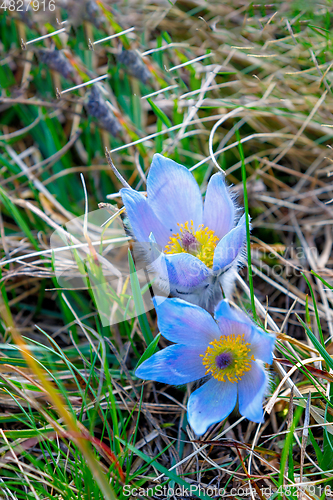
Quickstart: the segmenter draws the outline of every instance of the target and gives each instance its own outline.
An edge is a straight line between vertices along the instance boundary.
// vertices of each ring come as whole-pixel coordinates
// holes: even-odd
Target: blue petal
[[[253,324],[249,317],[247,317],[245,313],[239,310],[234,307],[231,307],[227,300],[222,300],[216,307],[215,311],[214,316],[218,324],[220,332],[225,336],[234,334],[235,335],[244,335],[245,342],[251,342],[252,336],[252,330]]]
[[[259,328],[252,326],[251,346],[252,346],[251,352],[256,360],[257,359],[261,360],[266,363],[272,364],[273,360],[273,352],[275,341],[275,337],[272,335],[265,332]]]
[[[243,249],[246,238],[246,226],[245,215],[243,215],[240,220],[237,226],[224,236],[220,241],[217,246],[215,250],[213,264],[213,271],[216,272],[220,271],[229,266],[235,263],[240,254],[241,250]]]
[[[178,254],[160,254],[160,257],[153,262],[151,266],[158,276],[161,281],[170,285],[170,289],[179,287],[186,290],[190,290],[199,285],[210,275],[210,271],[204,263],[190,254],[184,253]]]
[[[239,323],[225,318],[221,318],[218,322],[218,326],[220,331],[220,335],[228,336],[231,335],[240,336],[244,335],[244,340],[246,343],[250,343],[252,338],[252,329],[251,324]]]
[[[215,319],[217,320],[219,328],[222,334],[227,335],[233,334],[238,335],[244,334],[245,341],[251,343],[251,353],[255,358],[271,364],[273,360],[273,352],[275,340],[274,336],[267,333],[263,330],[255,325],[249,317],[243,312],[229,305],[228,301],[222,300],[217,306],[215,310]]]
[[[193,221],[195,228],[202,223],[202,199],[199,187],[195,179],[189,170],[185,167],[159,154],[155,154],[149,172],[147,182],[148,203],[156,215],[168,229],[169,236],[178,232],[179,229],[176,223],[183,224],[187,221]]]
[[[223,420],[231,413],[235,406],[237,398],[237,384],[229,382],[221,382],[212,377],[210,380],[190,395],[188,403],[188,419],[192,428],[197,435],[201,435],[205,433],[208,427]]]
[[[235,205],[232,199],[228,188],[225,182],[225,176],[221,173],[216,173],[211,178],[208,184],[205,199],[203,220],[204,226],[215,231],[216,235],[221,239],[234,227],[235,213]]]
[[[157,243],[163,248],[167,243],[169,239],[169,234],[167,230],[156,216],[149,205],[146,197],[141,193],[129,188],[124,188],[120,190],[122,198],[135,238],[140,242],[148,242],[150,233],[154,234]]]
[[[220,337],[219,329],[216,323],[210,314],[200,307],[188,303],[183,300],[175,298],[166,299],[163,297],[156,296],[154,302],[157,312],[158,322],[158,326],[164,337],[173,342],[184,344],[189,344],[192,346],[201,346],[205,351],[209,343],[215,339]]]
[[[221,334],[226,336],[234,334],[236,336],[240,336],[244,335],[244,342],[251,344],[251,354],[256,359],[264,361],[266,363],[271,364],[273,360],[273,351],[275,338],[253,325],[243,323],[235,322],[225,318],[221,318],[218,322],[218,326]]]
[[[248,316],[242,311],[234,307],[231,307],[228,301],[224,299],[216,306],[214,316],[217,321],[221,319],[227,319],[231,321],[243,323],[252,325],[252,322]]]
[[[153,380],[164,383],[175,385],[181,385],[203,378],[206,370],[202,363],[202,357],[199,355],[204,354],[205,350],[198,347],[193,348],[188,346],[177,344],[168,347],[156,353],[140,365],[136,371],[135,375],[140,378],[147,380]]]
[[[242,379],[238,382],[239,402],[239,412],[248,419],[255,422],[259,423],[263,421],[263,399],[268,383],[268,377],[263,367],[260,366],[253,360],[251,370],[243,375]]]

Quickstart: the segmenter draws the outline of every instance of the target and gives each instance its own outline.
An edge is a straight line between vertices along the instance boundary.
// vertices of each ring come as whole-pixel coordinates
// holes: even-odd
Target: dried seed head
[[[98,28],[100,28],[102,25],[106,20],[106,19],[100,8],[96,3],[95,0],[89,0],[86,4],[86,16],[84,16]]]
[[[73,68],[69,61],[66,57],[62,52],[58,50],[46,49],[39,49],[38,54],[39,60],[45,64],[51,69],[56,71],[61,74],[64,78],[71,79],[73,75]]]
[[[103,128],[109,132],[115,137],[122,129],[120,124],[105,101],[102,95],[97,86],[93,85],[91,91],[88,95],[88,99],[86,102],[85,106],[88,114],[98,119],[98,124]]]
[[[34,24],[34,21],[31,15],[31,11],[29,10],[23,9],[22,11],[20,10],[17,11],[17,14],[21,22],[22,22],[30,28],[33,28]]]
[[[67,11],[68,15],[67,22],[75,28],[79,27],[84,21],[88,21],[94,24],[97,28],[101,27],[102,23],[106,21],[106,19],[102,11],[98,5],[95,0],[57,0],[56,5],[63,8]]]
[[[137,78],[143,82],[143,83],[147,83],[151,76],[150,72],[143,61],[140,56],[136,51],[130,50],[123,50],[117,55],[118,62],[124,66],[124,70],[129,74]]]

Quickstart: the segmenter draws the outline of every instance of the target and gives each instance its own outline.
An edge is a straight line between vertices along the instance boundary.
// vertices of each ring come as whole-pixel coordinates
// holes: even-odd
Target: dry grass
[[[13,341],[24,337],[27,349],[47,371],[45,376],[60,388],[68,413],[77,419],[77,433],[94,435],[116,454],[128,485],[146,487],[156,484],[156,478],[171,487],[186,481],[188,485],[258,488],[250,495],[265,498],[262,488],[303,483],[332,485],[333,433],[330,363],[333,337],[332,250],[332,161],[333,113],[331,43],[332,8],[329,1],[314,5],[278,2],[265,6],[249,5],[247,1],[207,2],[181,0],[174,5],[168,2],[151,3],[119,2],[105,12],[99,28],[76,14],[75,32],[52,38],[59,48],[64,48],[73,73],[66,79],[36,59],[37,48],[51,48],[51,38],[19,48],[20,37],[27,41],[51,31],[52,16],[35,15],[29,25],[11,14],[0,20],[2,33],[0,149],[1,317],[0,385],[1,459],[3,498],[60,498],[60,491],[66,491],[64,498],[107,498],[88,458],[98,461],[120,499],[124,496],[122,479],[114,459],[98,445],[93,450],[83,450],[73,429],[64,431],[64,417],[49,393],[40,387],[40,379],[14,347]],[[235,131],[239,130],[247,171],[247,185],[252,223],[251,251],[256,306],[260,321],[279,337],[274,364],[272,397],[268,397],[265,423],[259,426],[233,415],[197,441],[186,421],[187,390],[151,383],[142,384],[132,374],[143,348],[141,324],[136,320],[106,328],[101,325],[89,291],[59,290],[49,250],[51,232],[85,211],[84,194],[79,174],[84,173],[91,211],[111,193],[112,213],[121,206],[118,194],[121,184],[103,156],[107,146],[120,173],[131,186],[143,189],[153,152],[161,152],[190,167],[204,191],[211,173],[222,167],[242,200],[241,163]],[[112,119],[120,126],[115,138],[87,113],[88,86],[56,96],[64,90],[107,73],[110,77],[102,82]],[[152,78],[144,83],[116,63],[120,44],[147,54],[144,59]],[[233,300],[246,311],[250,306],[247,270],[241,272]],[[134,25],[135,31],[88,49],[88,39],[95,41]],[[151,332],[157,334],[156,316],[153,311],[147,315]],[[302,498],[319,498],[312,488]],[[78,469],[83,455],[89,464]],[[298,487],[284,497],[294,498]],[[58,10],[59,20],[67,14]]]

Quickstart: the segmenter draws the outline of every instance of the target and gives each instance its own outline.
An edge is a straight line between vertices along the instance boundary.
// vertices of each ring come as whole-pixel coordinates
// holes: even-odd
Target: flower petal
[[[196,434],[200,435],[204,434],[209,426],[219,422],[226,418],[231,413],[235,406],[237,398],[237,384],[229,382],[221,382],[212,377],[208,382],[203,385],[193,393],[191,395],[188,402],[188,420],[192,428]]]
[[[231,335],[240,336],[244,335],[244,342],[251,344],[251,354],[256,360],[260,360],[266,363],[271,364],[273,360],[273,352],[275,340],[274,336],[268,334],[254,325],[236,322],[230,320],[222,317],[218,322],[218,326],[221,334],[225,336]]]
[[[122,188],[120,191],[127,215],[136,240],[140,242],[148,242],[150,233],[154,234],[157,243],[163,248],[167,243],[169,239],[169,235],[167,230],[156,216],[149,205],[146,197],[141,193],[129,188]]]
[[[222,334],[227,335],[233,334],[238,335],[244,334],[245,341],[251,343],[251,353],[255,358],[271,364],[273,360],[273,352],[275,340],[275,337],[256,326],[254,322],[243,312],[234,307],[231,307],[227,300],[222,300],[216,307],[214,316],[217,321],[220,330]]]
[[[220,337],[222,333],[222,335],[226,336],[231,335],[240,336],[244,335],[244,341],[248,343],[251,342],[252,337],[251,332],[252,334],[252,329],[251,324],[240,323],[238,322],[232,321],[226,318],[221,318],[218,322],[219,331]]]
[[[275,341],[275,337],[272,335],[267,333],[259,328],[252,326],[251,344],[252,348],[251,352],[256,360],[257,359],[261,360],[266,363],[272,364],[273,360],[273,352]]]
[[[224,174],[220,173],[216,173],[211,178],[208,184],[206,194],[204,206],[203,224],[210,229],[215,231],[216,235],[221,239],[235,226],[235,204],[230,194],[230,192],[226,184]]]
[[[136,370],[135,375],[140,378],[147,380],[153,380],[167,384],[180,385],[197,380],[204,377],[206,370],[202,363],[202,358],[199,354],[204,354],[204,349],[190,347],[185,345],[177,344],[168,347],[156,353],[148,359],[143,362]]]
[[[268,383],[268,377],[263,367],[258,364],[257,362],[253,361],[251,370],[243,375],[242,379],[238,382],[239,402],[239,412],[248,419],[255,422],[259,423],[263,421],[263,399]]]
[[[242,311],[234,307],[232,307],[228,301],[224,299],[225,300],[220,301],[218,305],[216,306],[214,316],[217,321],[224,318],[233,321],[248,324],[248,323],[252,324],[251,319]]]
[[[240,220],[237,226],[224,236],[220,241],[216,247],[214,255],[213,266],[213,271],[218,272],[230,266],[236,262],[244,245],[246,238],[246,226],[245,215],[243,215]]]
[[[157,313],[158,322],[158,326],[164,337],[173,342],[184,344],[189,344],[192,346],[202,346],[205,351],[209,343],[213,341],[215,338],[220,336],[219,329],[216,323],[210,314],[202,308],[180,299],[174,298],[164,299],[166,298],[156,296],[154,302]]]
[[[178,233],[178,228],[177,223],[183,224],[187,221],[193,221],[195,229],[202,223],[202,198],[199,187],[194,177],[187,168],[159,154],[155,154],[149,172],[147,182],[148,203],[158,218],[166,227],[170,236],[174,233]]]
[[[154,261],[151,266],[158,276],[161,281],[170,285],[170,289],[178,288],[182,288],[182,291],[186,290],[190,290],[203,283],[205,279],[209,277],[210,271],[205,264],[195,257],[190,254],[184,253],[170,255],[161,253],[159,258]]]
[[[244,335],[244,340],[247,342],[251,342],[252,336],[252,326],[254,325],[249,317],[243,312],[234,307],[231,307],[227,300],[223,300],[216,306],[214,316],[217,322],[220,332],[225,336],[234,334],[235,335]]]

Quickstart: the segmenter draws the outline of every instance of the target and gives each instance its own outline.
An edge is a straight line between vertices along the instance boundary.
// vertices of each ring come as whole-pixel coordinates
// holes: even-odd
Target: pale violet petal
[[[222,318],[218,321],[219,333],[225,336],[233,335],[238,336],[244,336],[244,342],[248,344],[251,350],[250,355],[254,357],[254,359],[262,361],[266,363],[271,364],[273,360],[273,352],[275,339],[273,335],[268,334],[254,325],[236,322],[230,320],[226,318]]]
[[[271,364],[273,359],[273,351],[275,340],[274,335],[269,334],[260,328],[256,326],[254,322],[242,311],[230,306],[227,300],[223,300],[216,306],[215,313],[215,318],[218,324],[220,330],[223,335],[232,335],[230,334],[240,335],[244,334],[244,340],[251,344],[251,353],[255,358]]]
[[[243,215],[240,220],[236,227],[226,234],[218,244],[215,249],[213,263],[213,271],[216,272],[222,271],[224,269],[229,267],[237,262],[245,243],[246,239],[246,225],[245,216]]]
[[[136,370],[135,375],[139,378],[160,382],[173,385],[181,385],[203,378],[206,370],[202,363],[202,355],[206,350],[195,347],[178,344],[168,347],[156,353],[141,364]]]
[[[241,414],[251,421],[259,423],[263,421],[263,398],[267,388],[268,382],[268,377],[263,367],[256,362],[252,361],[251,371],[244,373],[242,379],[238,382],[239,404],[239,410]]]
[[[252,334],[252,329],[251,324],[240,323],[230,320],[226,318],[222,318],[217,322],[219,329],[220,335],[228,336],[231,335],[240,336],[244,335],[244,342],[251,342]]]
[[[261,329],[257,327],[253,326],[252,328],[251,345],[251,354],[253,354],[254,358],[262,361],[271,365],[273,361],[273,352],[275,341],[275,336],[267,333]]]
[[[216,173],[211,178],[208,184],[205,198],[204,207],[203,224],[210,229],[215,231],[216,235],[221,239],[234,227],[236,207],[234,202],[230,194],[230,191],[226,184],[224,174],[220,173]]]
[[[251,323],[251,319],[242,311],[234,307],[230,306],[228,300],[223,300],[216,306],[214,316],[217,321],[223,318],[233,321],[244,323],[246,324]]]
[[[188,420],[192,428],[196,434],[200,435],[204,434],[210,425],[220,422],[228,416],[233,410],[235,406],[237,398],[237,384],[228,381],[224,382],[219,381],[213,377],[191,395],[188,402]]]
[[[166,298],[156,296],[154,302],[157,313],[158,326],[161,333],[169,340],[176,343],[185,344],[189,344],[192,346],[202,346],[206,351],[207,345],[220,335],[219,328],[210,314],[202,308],[177,298]]]
[[[221,334],[226,336],[234,334],[235,335],[244,335],[244,339],[246,342],[250,342],[252,337],[251,333],[253,324],[249,317],[247,317],[245,313],[239,310],[234,307],[231,307],[228,301],[224,299],[216,306],[214,316],[216,320]]]
[[[178,223],[183,224],[192,220],[195,228],[201,224],[203,215],[202,198],[199,187],[192,173],[185,167],[159,154],[155,154],[149,172],[147,182],[148,203],[156,215],[167,229],[169,236],[179,231]]]
[[[182,291],[187,290],[189,291],[195,287],[199,286],[210,275],[210,271],[204,263],[190,254],[185,253],[173,254],[165,254],[161,253],[159,257],[151,264],[151,268],[155,271],[158,277],[162,283],[168,283],[171,290],[180,287]]]
[[[166,228],[156,216],[147,201],[147,198],[141,193],[129,188],[122,188],[120,191],[126,211],[135,239],[140,242],[149,242],[149,234],[153,233],[156,240],[157,244],[164,248],[170,238]]]

